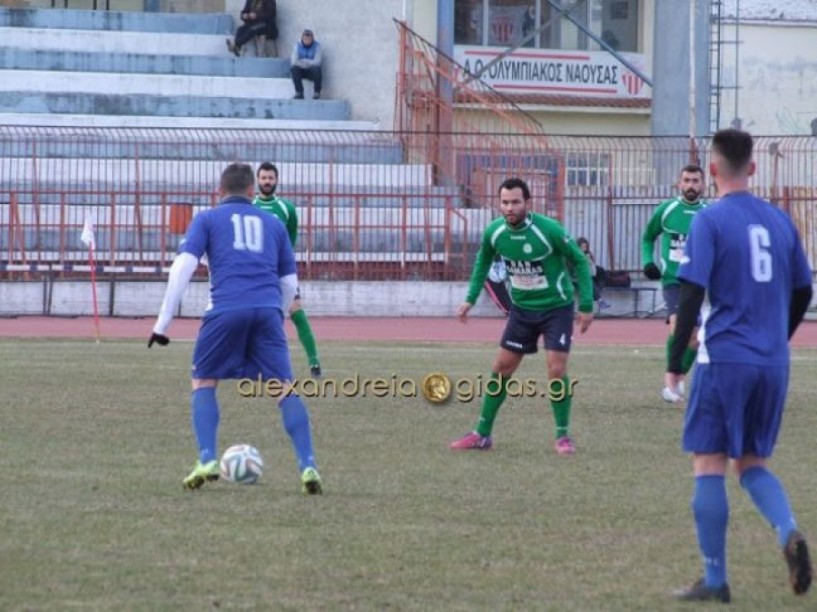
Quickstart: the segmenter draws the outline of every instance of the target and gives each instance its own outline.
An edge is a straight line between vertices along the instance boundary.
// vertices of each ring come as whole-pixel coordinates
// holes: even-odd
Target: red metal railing
[[[100,274],[155,275],[171,263],[181,235],[194,212],[216,204],[215,186],[222,168],[236,158],[254,164],[270,159],[281,168],[281,194],[293,199],[300,211],[301,228],[297,251],[303,278],[348,279],[467,279],[484,225],[492,218],[498,185],[506,176],[517,175],[531,183],[534,209],[561,219],[574,235],[588,237],[600,264],[609,269],[640,271],[639,236],[657,202],[675,195],[678,170],[689,160],[692,147],[706,168],[709,141],[690,142],[688,138],[548,137],[547,149],[538,149],[539,135],[450,133],[440,137],[406,132],[177,130],[20,128],[0,127],[0,272],[8,277],[87,274],[87,254],[79,238],[86,215],[96,219]],[[817,137],[761,137],[756,139],[757,172],[752,188],[789,212],[799,227],[813,267],[817,267]],[[424,145],[449,160],[452,174],[442,177],[420,150]]]

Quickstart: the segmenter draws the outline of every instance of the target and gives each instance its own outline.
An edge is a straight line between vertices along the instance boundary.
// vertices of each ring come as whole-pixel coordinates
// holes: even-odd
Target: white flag
[[[92,249],[95,249],[95,245],[94,226],[93,222],[88,214],[85,219],[84,223],[83,230],[80,237],[83,244]]]

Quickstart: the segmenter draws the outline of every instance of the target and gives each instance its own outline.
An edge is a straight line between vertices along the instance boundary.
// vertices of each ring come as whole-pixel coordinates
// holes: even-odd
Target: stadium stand
[[[303,234],[298,256],[312,262],[434,261],[434,245],[442,245],[448,222],[443,211],[423,215],[424,209],[450,206],[459,191],[434,186],[429,165],[405,162],[402,143],[370,122],[352,121],[349,103],[343,100],[293,101],[288,59],[248,57],[235,58],[224,50],[224,38],[235,29],[229,15],[0,8],[0,200],[3,204],[0,249],[9,254],[9,265],[52,269],[81,261],[84,256],[78,238],[84,216],[90,211],[96,219],[98,248],[107,255],[108,270],[121,270],[119,263],[159,270],[172,259],[176,243],[194,211],[213,204],[214,179],[225,162],[241,159],[254,163],[273,159],[281,168],[282,190],[303,206]],[[393,230],[414,217],[419,225],[400,236]]]

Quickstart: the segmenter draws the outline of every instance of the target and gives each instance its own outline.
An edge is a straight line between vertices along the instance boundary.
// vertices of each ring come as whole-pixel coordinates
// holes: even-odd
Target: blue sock
[[[220,418],[215,386],[207,388],[200,388],[192,392],[191,401],[191,416],[192,426],[197,440],[199,451],[199,461],[203,464],[216,459],[217,445],[217,430]]]
[[[704,567],[704,582],[707,587],[719,587],[726,583],[727,579],[726,570],[726,533],[728,521],[729,510],[725,484],[725,477],[721,475],[696,476],[695,483],[695,490],[692,502],[692,508],[695,520],[700,551],[703,557]]]
[[[740,479],[741,486],[745,489],[760,512],[776,531],[781,548],[785,546],[790,532],[796,528],[796,523],[785,491],[779,479],[771,472],[764,467],[759,466],[748,469],[744,472]]]
[[[308,467],[315,467],[314,455],[308,411],[302,399],[296,395],[291,395],[282,400],[279,404],[284,428],[291,439],[298,463],[298,467],[301,472]]]

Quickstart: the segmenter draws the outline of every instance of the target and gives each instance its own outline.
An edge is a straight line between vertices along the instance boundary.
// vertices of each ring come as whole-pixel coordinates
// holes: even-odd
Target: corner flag
[[[80,239],[83,244],[92,250],[95,249],[94,225],[89,215],[86,215],[83,228]]]
[[[89,254],[89,261],[91,280],[94,320],[96,336],[96,342],[99,343],[100,339],[100,330],[96,281],[96,266],[94,254],[96,243],[95,245],[94,224],[90,215],[86,215],[80,239],[83,244],[88,248]]]

